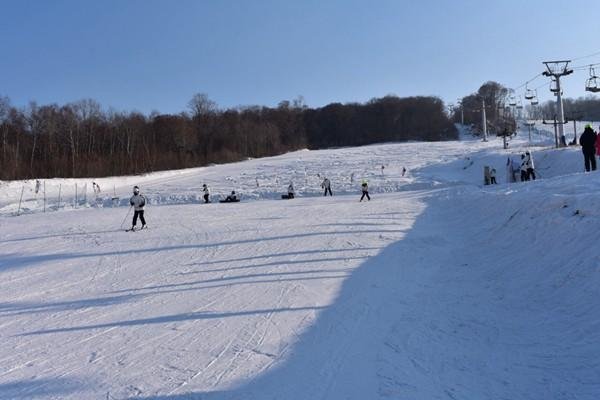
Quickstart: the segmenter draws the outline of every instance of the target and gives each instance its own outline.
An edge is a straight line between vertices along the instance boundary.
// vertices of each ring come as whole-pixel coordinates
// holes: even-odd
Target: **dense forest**
[[[189,103],[189,110],[175,115],[106,111],[94,100],[84,100],[64,105],[39,105],[34,102],[23,108],[14,107],[8,98],[0,96],[0,180],[35,178],[104,176],[144,173],[152,171],[200,166],[279,154],[302,148],[316,149],[329,147],[362,145],[379,142],[416,140],[433,141],[453,139],[457,137],[457,132],[440,99],[435,97],[416,97],[402,98],[391,96],[374,99],[364,104],[332,104],[316,109],[308,108],[300,98],[293,101],[284,101],[274,108],[255,106],[234,108],[222,110],[204,94],[196,94]]]

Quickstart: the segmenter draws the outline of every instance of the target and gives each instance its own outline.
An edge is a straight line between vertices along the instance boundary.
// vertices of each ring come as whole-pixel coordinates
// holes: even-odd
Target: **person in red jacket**
[[[597,154],[600,158],[600,135],[597,134],[595,145],[596,149],[596,156]]]

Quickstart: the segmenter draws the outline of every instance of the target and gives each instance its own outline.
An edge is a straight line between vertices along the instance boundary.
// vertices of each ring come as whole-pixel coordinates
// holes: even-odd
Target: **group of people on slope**
[[[600,136],[592,128],[591,124],[586,124],[584,131],[581,135],[579,140],[582,147],[582,151],[584,156],[584,165],[587,172],[591,171],[595,171],[597,166],[596,159],[596,155],[600,156]]]
[[[138,186],[134,186],[133,190],[133,194],[130,199],[130,204],[134,209],[134,213],[132,223],[132,227],[128,230],[136,230],[137,223],[138,217],[142,224],[142,229],[146,228],[146,222],[144,216],[144,208],[146,204],[146,200],[145,196],[141,194]],[[321,187],[325,190],[324,197],[328,194],[332,197],[331,184],[329,178],[324,178]],[[368,192],[368,184],[366,180],[363,180],[361,186],[362,195],[360,199],[361,203],[365,197],[370,201],[370,196]],[[287,195],[282,195],[282,198],[287,199],[291,199],[295,198],[295,192],[293,182],[290,182],[287,189]],[[210,190],[206,183],[202,187],[203,199],[205,203],[210,203]],[[239,198],[234,190],[224,199],[219,202],[238,202]]]
[[[511,182],[518,182],[517,176],[519,173],[520,181],[522,182],[536,179],[534,160],[532,154],[528,151],[524,152],[526,153],[520,155],[520,160],[511,159],[510,156],[507,160],[508,180]]]

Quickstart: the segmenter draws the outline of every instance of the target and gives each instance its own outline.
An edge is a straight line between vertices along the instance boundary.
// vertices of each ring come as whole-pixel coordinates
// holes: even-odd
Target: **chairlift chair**
[[[596,92],[600,92],[600,85],[599,78],[596,76],[594,68],[590,65],[589,73],[590,77],[586,80],[585,89],[587,91],[595,93]]]
[[[556,94],[559,90],[558,89],[558,84],[555,78],[553,77],[552,76],[550,87],[550,91]]]
[[[533,97],[529,100],[531,100],[531,105],[535,105],[539,104],[538,98],[537,95],[537,89],[536,89],[534,90],[533,91]]]
[[[523,105],[520,96],[517,104],[516,107],[518,110],[522,110],[523,109]]]
[[[535,95],[534,96],[534,91],[531,89],[526,88],[525,94],[524,96],[526,100],[530,100],[534,99]]]
[[[512,107],[512,106],[516,106],[517,104],[516,100],[514,96],[510,96],[509,99],[508,105]]]

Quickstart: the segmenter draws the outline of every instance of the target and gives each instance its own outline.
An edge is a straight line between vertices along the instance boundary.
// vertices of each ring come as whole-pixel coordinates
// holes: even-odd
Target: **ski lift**
[[[514,96],[510,96],[509,99],[508,105],[512,107],[517,105],[517,104],[516,100]]]
[[[595,74],[594,68],[590,66],[590,76],[586,81],[585,90],[593,93],[600,92],[600,81],[599,83],[600,78],[598,78]]]
[[[530,100],[534,99],[535,95],[533,90],[532,89],[528,89],[526,84],[525,96],[524,94],[524,96],[526,100]]]
[[[521,110],[523,109],[523,106],[522,101],[519,95],[519,99],[518,102],[516,106],[516,109]]]

